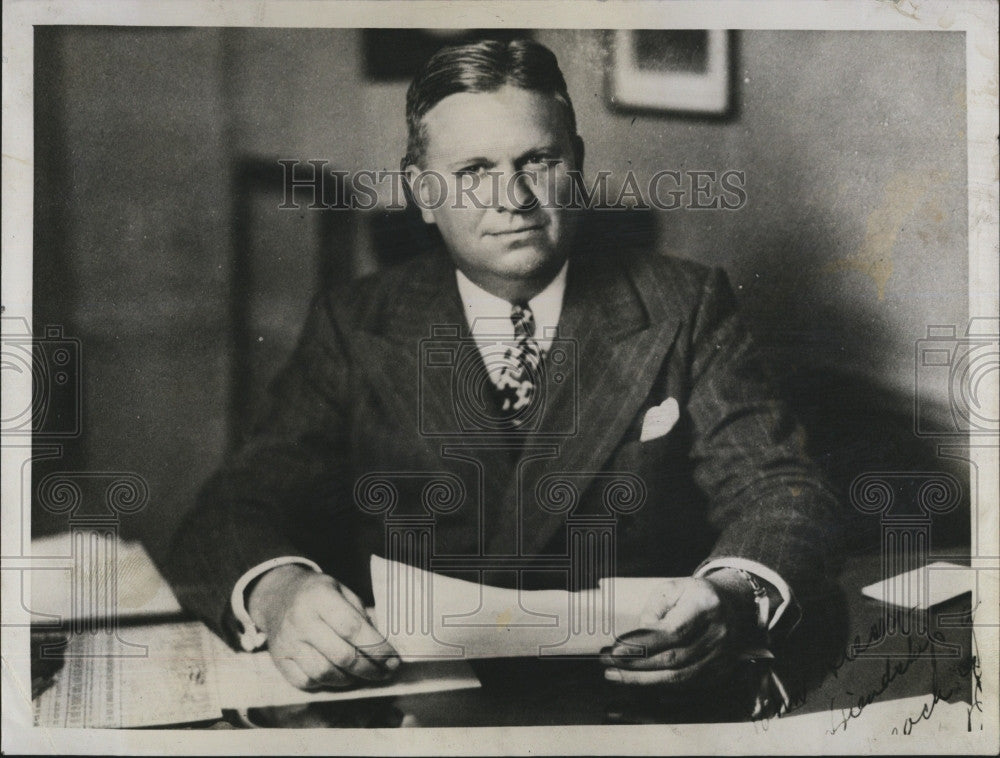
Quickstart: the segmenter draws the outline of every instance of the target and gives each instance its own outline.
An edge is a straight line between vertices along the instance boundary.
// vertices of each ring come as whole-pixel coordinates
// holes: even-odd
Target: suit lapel
[[[566,514],[553,515],[538,506],[536,484],[549,474],[564,474],[582,496],[609,458],[650,391],[681,323],[677,315],[651,323],[639,296],[626,272],[607,252],[596,252],[592,255],[573,258],[558,336],[568,352],[575,352],[575,360],[569,360],[561,382],[551,363],[546,363],[545,407],[540,427],[527,438],[526,453],[554,443],[559,453],[535,460],[527,470],[531,479],[521,486],[515,477],[511,482],[506,502],[519,505],[506,510],[510,518],[517,519],[522,555],[538,554],[559,528],[564,528]],[[555,354],[556,342],[549,356]]]
[[[455,410],[463,401],[456,377],[473,375],[483,378],[479,369],[485,368],[475,342],[470,337],[451,261],[443,254],[415,262],[388,295],[384,310],[373,306],[357,358],[371,387],[396,420],[392,428],[408,438],[406,470],[431,472],[448,469],[464,479],[472,473],[476,483],[469,482],[469,499],[459,511],[449,517],[448,544],[434,545],[445,554],[481,555],[490,536],[502,533],[497,522],[509,508],[507,500],[499,500],[514,471],[513,441],[506,436],[475,434]],[[446,529],[438,529],[438,534],[443,540]]]
[[[582,496],[604,466],[649,393],[681,324],[678,314],[652,322],[629,275],[611,253],[601,249],[572,258],[557,338],[546,358],[544,406],[538,427],[528,434],[518,474],[506,459],[507,486],[485,538],[487,554],[510,554],[514,536],[521,555],[537,555],[559,528],[565,528],[567,514],[552,515],[537,505],[535,484],[549,474],[564,474]],[[383,313],[372,312],[372,323],[362,326],[368,335],[356,359],[377,393],[400,421],[401,430],[414,430],[413,442],[429,466],[442,466],[442,445],[485,440],[455,433],[459,426],[455,410],[454,368],[447,365],[449,350],[476,350],[468,332],[451,262],[445,255],[433,255],[409,269]],[[557,366],[552,360],[560,345],[568,358]],[[518,485],[527,473],[531,481]]]
[[[391,298],[385,314],[373,314],[372,323],[363,325],[367,336],[356,357],[372,387],[398,420],[398,428],[405,432],[412,429],[415,443],[424,448],[436,465],[440,465],[440,435],[456,428],[451,377],[453,373],[444,360],[455,352],[468,335],[452,264],[445,255],[428,255],[412,266]]]

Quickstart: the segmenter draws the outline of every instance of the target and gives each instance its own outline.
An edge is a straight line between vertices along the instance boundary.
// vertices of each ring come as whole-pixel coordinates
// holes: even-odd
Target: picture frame
[[[734,98],[731,89],[731,58],[734,46],[729,30],[668,30],[638,29],[613,31],[611,36],[606,78],[609,106],[624,110],[651,110],[698,116],[723,117],[730,115]]]

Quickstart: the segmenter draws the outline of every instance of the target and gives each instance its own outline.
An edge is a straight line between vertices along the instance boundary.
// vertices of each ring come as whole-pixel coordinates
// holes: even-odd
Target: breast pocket
[[[653,439],[641,441],[635,437],[624,442],[616,451],[610,466],[615,470],[627,471],[639,475],[648,487],[655,488],[669,482],[682,472],[689,472],[690,464],[689,435],[683,417],[669,432]]]

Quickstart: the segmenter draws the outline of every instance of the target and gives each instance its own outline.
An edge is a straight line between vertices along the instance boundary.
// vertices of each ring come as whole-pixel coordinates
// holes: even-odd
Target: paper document
[[[117,634],[102,633],[71,636],[63,668],[57,673],[53,685],[34,701],[34,716],[37,727],[130,728],[221,719],[223,710],[299,704],[311,702],[397,696],[480,687],[479,680],[466,661],[424,662],[405,664],[390,683],[341,690],[301,691],[287,682],[275,665],[269,653],[236,653],[198,621],[121,627]]]
[[[973,584],[973,568],[946,562],[936,562],[867,586],[861,589],[863,595],[890,605],[911,609],[924,610],[971,591]]]
[[[364,685],[348,689],[336,689],[308,692],[297,689],[285,679],[267,652],[249,653],[238,653],[231,650],[220,640],[213,636],[213,667],[219,686],[219,701],[222,708],[242,709],[299,704],[316,701],[332,701],[409,695],[460,689],[479,688],[481,683],[466,661],[453,661],[417,662],[403,665],[394,679],[384,684]]]
[[[141,544],[104,536],[61,533],[32,540],[31,555],[38,567],[31,572],[31,611],[41,617],[51,617],[54,623],[80,618],[107,617],[112,610],[118,618],[133,618],[149,616],[181,615],[181,608],[175,596]]]
[[[651,578],[602,580],[598,589],[573,593],[561,590],[525,591],[499,588],[444,576],[372,555],[371,569],[377,627],[404,660],[593,655],[614,642],[617,636],[639,627],[639,617],[657,579]]]
[[[123,627],[116,633],[86,633],[70,637],[63,667],[56,675],[54,684],[34,701],[35,726],[48,727],[128,728],[201,721],[221,718],[218,684],[214,677],[209,640],[211,634],[200,622]]]

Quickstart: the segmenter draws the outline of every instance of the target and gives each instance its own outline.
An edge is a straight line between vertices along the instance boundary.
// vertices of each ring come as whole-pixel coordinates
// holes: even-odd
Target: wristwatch
[[[771,614],[770,599],[768,595],[767,590],[755,576],[749,572],[740,568],[735,569],[743,576],[752,588],[754,595],[754,601],[756,609],[756,617],[758,628],[763,631],[767,631],[770,624]]]

